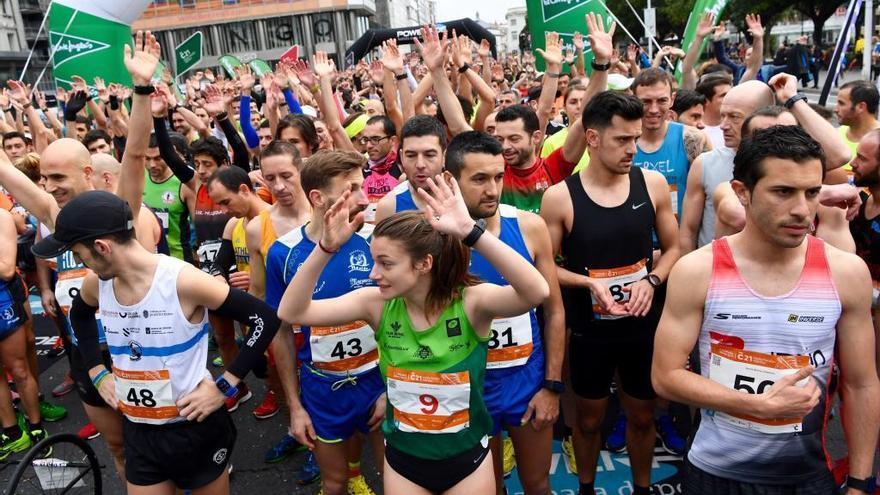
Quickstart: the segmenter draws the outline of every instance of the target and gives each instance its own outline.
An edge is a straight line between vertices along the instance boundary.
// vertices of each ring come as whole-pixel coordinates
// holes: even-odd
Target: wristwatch
[[[807,96],[801,93],[798,93],[788,99],[784,104],[785,108],[790,110],[797,102],[803,100],[808,101]]]
[[[652,287],[656,289],[657,288],[662,284],[662,280],[657,275],[653,274],[648,274],[643,277],[642,280],[647,280]]]
[[[591,62],[591,66],[593,70],[600,71],[607,71],[610,69],[611,65],[610,61],[604,64],[598,64],[594,58]]]
[[[873,494],[876,489],[876,477],[870,477],[866,479],[860,479],[847,476],[846,483],[846,487],[855,489],[869,494]]]
[[[230,398],[234,396],[238,393],[238,389],[232,385],[221,375],[216,379],[215,384],[222,394],[228,398]]]
[[[485,231],[485,227],[486,223],[485,219],[478,219],[475,223],[471,231],[461,242],[466,246],[472,248]]]
[[[564,383],[562,381],[552,380],[544,380],[542,388],[546,389],[557,394],[561,394],[565,389]]]

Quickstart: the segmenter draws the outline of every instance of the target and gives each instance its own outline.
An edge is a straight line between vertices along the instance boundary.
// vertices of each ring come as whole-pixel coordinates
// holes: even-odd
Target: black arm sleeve
[[[228,280],[230,267],[234,265],[235,261],[235,257],[234,248],[230,239],[222,239],[221,246],[209,272],[212,275],[219,275]]]
[[[229,144],[233,151],[233,164],[246,172],[250,172],[250,166],[249,153],[246,146],[241,137],[228,117],[217,121],[226,137]]]
[[[90,306],[82,300],[81,296],[78,293],[73,300],[69,314],[70,323],[77,341],[77,346],[83,358],[87,370],[99,365],[103,365],[103,360],[99,342],[99,337],[96,316],[97,307]]]
[[[228,364],[226,371],[242,380],[253,368],[259,365],[263,355],[266,351],[282,323],[274,310],[264,302],[241,290],[230,288],[228,295],[222,305],[212,312],[218,316],[231,318],[244,325],[250,326],[251,330],[246,341],[240,347],[238,353],[232,362]]]
[[[153,117],[153,120],[156,137],[161,157],[169,167],[173,173],[182,183],[187,184],[195,175],[195,170],[189,165],[178,155],[171,142],[165,123],[165,119]]]

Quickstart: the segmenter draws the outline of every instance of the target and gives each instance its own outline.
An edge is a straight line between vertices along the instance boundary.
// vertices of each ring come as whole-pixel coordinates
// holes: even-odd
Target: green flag
[[[78,75],[90,83],[97,75],[107,83],[120,83],[131,86],[131,80],[123,62],[123,46],[132,44],[130,24],[140,16],[151,0],[131,0],[124,2],[113,0],[55,0],[50,7],[48,22],[49,41],[56,84],[69,89],[73,76]]]
[[[585,62],[588,72],[593,55],[589,45],[585,16],[591,12],[602,17],[607,27],[613,20],[601,2],[597,0],[527,0],[527,19],[530,32],[532,36],[532,50],[536,57],[536,70],[544,71],[544,60],[536,53],[535,48],[545,49],[545,32],[557,32],[563,41],[566,48],[574,49],[572,41],[575,32],[579,32],[583,35],[584,41]]]
[[[272,69],[270,65],[262,59],[258,58],[251,60],[248,64],[257,79],[261,78],[265,74],[272,71]]]
[[[218,61],[225,71],[230,78],[234,78],[236,75],[234,69],[242,65],[242,62],[236,57],[232,55],[227,54],[219,58]]]
[[[197,65],[202,59],[202,45],[203,39],[202,32],[199,31],[194,33],[175,48],[175,65],[177,74],[180,75]]]
[[[715,25],[721,19],[721,13],[726,5],[728,0],[696,0],[694,7],[690,14],[685,30],[682,41],[682,48],[686,50],[694,41],[696,34],[696,30],[702,16],[706,12],[711,12],[715,14]],[[676,70],[676,78],[681,82],[681,62],[679,61]],[[700,53],[705,49],[706,39],[700,47]]]

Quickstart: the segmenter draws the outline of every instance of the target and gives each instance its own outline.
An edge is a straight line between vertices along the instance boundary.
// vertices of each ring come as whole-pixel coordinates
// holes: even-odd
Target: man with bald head
[[[710,242],[714,237],[715,215],[711,196],[718,184],[732,179],[733,159],[741,140],[740,128],[744,119],[756,109],[774,104],[775,98],[768,84],[756,81],[748,81],[734,87],[725,95],[720,108],[721,118],[720,126],[725,145],[702,154],[695,159],[688,174],[686,190],[682,207],[682,218],[680,228],[680,238],[682,255]]]

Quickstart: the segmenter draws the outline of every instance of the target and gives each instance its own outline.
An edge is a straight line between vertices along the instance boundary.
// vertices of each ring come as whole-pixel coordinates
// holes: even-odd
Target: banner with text
[[[202,58],[202,50],[203,36],[201,31],[197,31],[181,43],[175,49],[175,66],[177,75],[181,75],[201,62]]]
[[[721,14],[726,5],[728,0],[696,0],[694,7],[691,12],[682,37],[682,49],[686,50],[693,42],[696,35],[696,30],[702,16],[707,12],[712,12],[715,16],[715,25],[721,20]],[[676,72],[676,77],[681,81],[681,62],[678,62]],[[707,42],[705,39],[700,49],[701,54]]]
[[[579,32],[583,35],[585,63],[587,71],[591,72],[590,63],[593,58],[587,35],[586,16],[590,11],[603,18],[606,28],[613,20],[600,0],[527,0],[527,20],[532,42],[532,50],[536,58],[536,70],[545,71],[543,58],[534,50],[538,48],[545,49],[545,32],[555,32],[559,34],[566,47],[574,49],[572,41],[575,32]],[[565,72],[569,71],[566,65]]]

